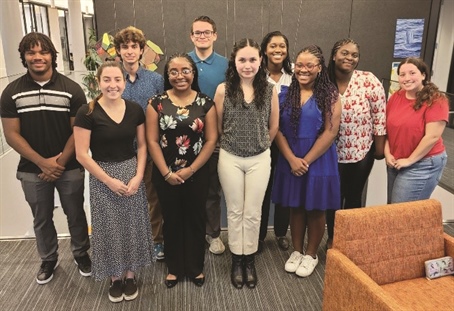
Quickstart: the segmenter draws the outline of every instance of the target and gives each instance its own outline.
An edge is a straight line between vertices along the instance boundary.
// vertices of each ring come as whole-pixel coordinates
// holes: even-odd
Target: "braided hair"
[[[414,110],[416,111],[420,109],[424,103],[429,107],[433,104],[434,100],[435,100],[441,97],[447,97],[442,93],[440,92],[438,87],[433,83],[429,81],[430,73],[429,69],[427,65],[422,59],[414,57],[409,57],[402,61],[399,65],[397,69],[397,73],[400,74],[400,69],[403,64],[413,64],[421,73],[425,75],[423,82],[422,80],[423,88],[416,93],[416,100],[413,106]]]
[[[321,48],[316,45],[311,45],[304,48],[298,53],[296,57],[303,53],[309,53],[315,56],[319,61],[319,65],[322,67],[314,82],[313,87],[313,95],[316,100],[318,108],[321,110],[322,118],[322,125],[319,131],[320,135],[324,130],[326,119],[325,121],[327,115],[332,125],[332,109],[334,104],[338,99],[339,94],[334,84],[330,81]],[[297,136],[301,113],[301,96],[299,83],[294,73],[292,77],[292,81],[289,87],[287,95],[283,104],[283,108],[291,108],[290,124],[294,132],[294,137]]]
[[[243,38],[235,44],[228,63],[228,67],[226,71],[226,95],[232,98],[233,105],[235,106],[237,102],[242,102],[244,99],[244,94],[240,84],[240,78],[235,63],[235,59],[238,51],[243,48],[249,46],[258,50],[260,58],[263,54],[258,43],[251,39]],[[266,92],[264,92],[268,84],[265,70],[261,65],[253,80],[254,96],[254,101],[257,108],[261,109],[265,104],[265,98]]]
[[[329,79],[333,82],[337,89],[338,87],[335,74],[335,63],[334,58],[339,49],[343,46],[350,43],[354,44],[357,48],[359,53],[360,47],[358,43],[352,39],[350,38],[345,38],[336,42],[333,47],[331,51],[331,53],[328,65],[328,71]],[[356,66],[355,69],[358,65],[358,62]]]

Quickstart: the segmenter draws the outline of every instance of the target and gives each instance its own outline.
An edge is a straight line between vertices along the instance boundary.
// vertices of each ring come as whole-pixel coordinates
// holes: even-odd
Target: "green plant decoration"
[[[100,94],[97,83],[95,73],[98,68],[102,63],[102,61],[97,52],[96,48],[97,42],[96,35],[94,29],[90,29],[88,49],[86,56],[83,62],[88,72],[87,74],[83,75],[82,79],[82,83],[86,89],[85,90],[88,98],[93,99]]]

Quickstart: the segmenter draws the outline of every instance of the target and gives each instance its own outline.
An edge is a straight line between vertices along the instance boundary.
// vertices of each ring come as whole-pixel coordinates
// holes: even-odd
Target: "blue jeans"
[[[443,170],[447,162],[447,155],[445,151],[443,153],[422,159],[419,161],[408,167],[398,170],[394,168],[387,167],[388,195],[387,193],[388,203],[394,203],[421,200],[430,198],[433,191],[441,178]]]

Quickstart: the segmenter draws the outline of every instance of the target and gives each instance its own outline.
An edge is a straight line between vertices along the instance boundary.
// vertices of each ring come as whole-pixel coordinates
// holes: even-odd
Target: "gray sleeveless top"
[[[251,103],[247,104],[244,100],[233,105],[233,99],[226,96],[224,102],[223,120],[222,128],[223,132],[220,138],[220,147],[230,153],[242,157],[248,157],[260,154],[270,147],[271,144],[269,134],[269,121],[271,110],[271,104],[273,85],[269,82],[265,90],[264,104],[261,108],[257,108],[255,104],[255,98]]]

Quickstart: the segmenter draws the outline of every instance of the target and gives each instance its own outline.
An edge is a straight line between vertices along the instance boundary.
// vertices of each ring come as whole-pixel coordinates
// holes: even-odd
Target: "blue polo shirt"
[[[206,94],[213,99],[218,85],[225,81],[225,73],[227,69],[228,65],[228,60],[224,57],[214,52],[210,56],[204,60],[200,60],[194,50],[187,54],[194,60],[198,69],[198,83],[202,93]]]
[[[146,111],[148,99],[155,95],[163,93],[164,89],[164,81],[163,77],[159,74],[155,72],[140,67],[136,73],[136,78],[133,83],[129,78],[129,74],[126,72],[126,84],[125,89],[122,96],[124,99],[132,101],[137,103]]]

